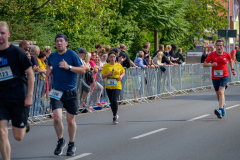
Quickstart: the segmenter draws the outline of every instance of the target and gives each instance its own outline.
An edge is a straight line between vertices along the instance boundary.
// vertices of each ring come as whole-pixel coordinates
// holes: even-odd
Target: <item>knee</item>
[[[4,129],[0,129],[0,141],[4,140],[8,138],[8,131]]]
[[[218,93],[219,96],[224,96],[224,90],[219,90]]]
[[[55,116],[54,114],[54,123],[61,123],[62,122],[62,118],[58,116]]]
[[[76,126],[76,124],[75,120],[67,120],[69,128],[70,127]]]
[[[21,141],[23,139],[23,135],[17,134],[18,135],[14,135],[14,139],[17,141]]]

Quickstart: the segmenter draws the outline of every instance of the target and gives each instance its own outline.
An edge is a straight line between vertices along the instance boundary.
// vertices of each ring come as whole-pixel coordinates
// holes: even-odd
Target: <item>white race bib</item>
[[[57,100],[60,100],[63,94],[63,92],[62,91],[54,90],[56,89],[51,89],[49,96],[49,97],[53,98]]]
[[[107,85],[110,86],[117,86],[117,80],[115,79],[108,79]]]
[[[3,81],[8,80],[13,78],[12,70],[11,70],[10,66],[6,66],[8,67],[4,67],[0,68],[0,81]]]
[[[214,70],[214,77],[223,77],[223,70]]]

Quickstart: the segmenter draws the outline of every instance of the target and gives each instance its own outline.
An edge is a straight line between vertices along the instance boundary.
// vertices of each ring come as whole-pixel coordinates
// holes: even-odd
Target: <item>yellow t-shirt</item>
[[[37,59],[39,66],[40,69],[46,70],[46,66],[45,62],[42,62],[38,57]],[[45,75],[44,78],[41,74],[40,79],[41,79],[45,81]]]
[[[113,76],[107,77],[108,78],[112,78],[117,79],[120,75],[121,74],[125,72],[125,70],[122,66],[121,64],[117,63],[115,65],[111,65],[108,63],[106,64],[105,64],[102,70],[102,75],[106,74],[110,72],[114,69],[114,73]],[[122,90],[122,86],[121,81],[117,81],[117,85],[115,86],[110,86],[106,84],[108,84],[108,80],[107,78],[105,88],[108,89],[118,89]]]

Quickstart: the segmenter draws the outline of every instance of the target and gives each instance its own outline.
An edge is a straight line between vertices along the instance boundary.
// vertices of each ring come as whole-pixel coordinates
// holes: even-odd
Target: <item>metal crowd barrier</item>
[[[190,90],[196,92],[200,89],[204,89],[212,87],[211,72],[211,67],[203,67],[203,64],[183,64],[179,65],[169,65],[165,66],[166,70],[167,71],[163,72],[160,67],[156,68],[151,68],[145,69],[132,67],[127,69],[125,67],[126,79],[127,77],[124,87],[123,98],[124,99],[118,102],[126,102],[132,105],[139,102],[148,102],[156,98],[161,99],[163,95],[167,94],[173,96],[178,92],[185,94]],[[33,100],[33,104],[29,110],[29,120],[34,123],[38,120],[42,122],[48,117],[52,117],[52,112],[51,108],[50,103],[49,93],[52,87],[52,77],[45,77],[43,74],[35,73],[35,78]],[[83,82],[85,82],[85,75],[77,75],[77,89],[79,97],[79,112],[90,112],[97,111],[96,107],[97,107],[98,98],[100,97],[100,102],[107,102],[104,107],[108,107],[110,106],[109,102],[105,88],[106,79],[101,79],[101,71],[99,71],[97,80],[92,84],[90,86],[90,91],[87,97],[84,102],[88,105],[84,108],[82,99],[83,91]],[[229,84],[239,83],[240,79],[240,68],[239,64],[234,63],[234,68],[238,75],[232,76],[230,67],[228,64],[229,76]],[[100,92],[102,86],[104,91]],[[98,83],[98,87],[94,86]]]

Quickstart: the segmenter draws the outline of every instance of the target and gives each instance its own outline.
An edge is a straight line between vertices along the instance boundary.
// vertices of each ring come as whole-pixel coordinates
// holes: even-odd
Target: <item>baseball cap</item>
[[[87,52],[85,48],[79,48],[78,51],[79,53],[83,53],[87,54]]]

